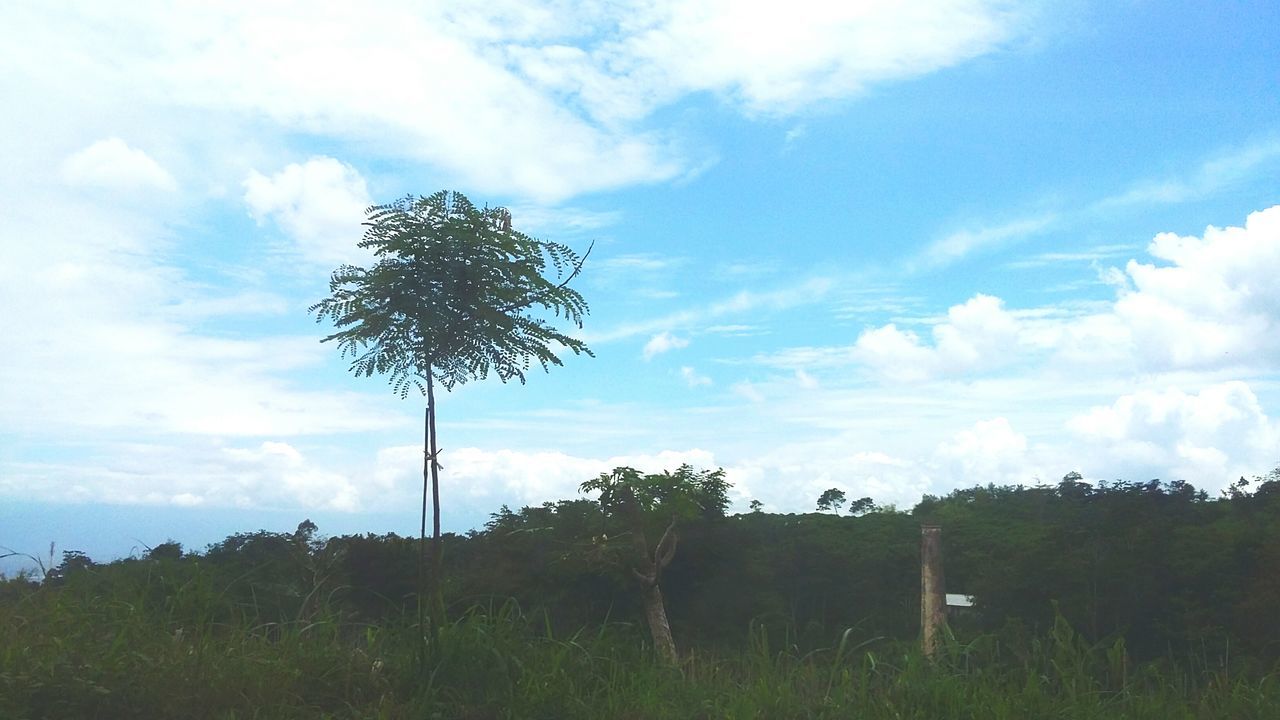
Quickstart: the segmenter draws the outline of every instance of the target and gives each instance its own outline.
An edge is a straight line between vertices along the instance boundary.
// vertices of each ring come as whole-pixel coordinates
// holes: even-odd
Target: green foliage
[[[818,499],[816,509],[820,512],[825,512],[834,511],[838,513],[841,507],[846,502],[846,494],[841,490],[837,488],[830,488],[822,493]]]
[[[1231,637],[1233,651],[1263,652],[1269,657],[1280,655],[1280,623],[1266,617],[1260,608],[1280,604],[1280,590],[1266,564],[1279,557],[1272,549],[1280,545],[1280,494],[1261,481],[1253,494],[1242,493],[1215,501],[1186,482],[1101,483],[1092,487],[1072,473],[1056,485],[1030,488],[990,486],[959,490],[943,498],[926,498],[913,511],[920,522],[942,525],[948,588],[977,597],[981,629],[993,630],[1010,618],[1018,618],[1035,630],[1051,627],[1054,600],[1070,623],[1094,641],[1123,635],[1137,656],[1152,657],[1173,648],[1209,643],[1214,652],[1225,652],[1225,637]]]
[[[424,393],[428,375],[447,389],[472,379],[483,379],[492,372],[504,382],[513,378],[523,382],[534,361],[544,369],[562,363],[551,347],[556,344],[578,354],[591,352],[582,341],[556,330],[545,318],[531,313],[535,308],[580,327],[589,307],[579,293],[566,285],[579,272],[583,259],[563,244],[538,240],[510,228],[508,215],[503,209],[476,208],[463,194],[440,191],[428,197],[408,198],[367,209],[366,233],[359,246],[373,251],[378,261],[368,269],[344,264],[331,274],[330,297],[309,307],[317,321],[330,320],[339,330],[323,339],[336,342],[357,376],[388,375],[395,391],[404,397],[414,386]]]
[[[151,559],[180,559],[184,553],[180,543],[170,540],[149,549],[146,556]]]
[[[871,497],[864,497],[850,502],[849,514],[853,516],[861,515],[870,512],[876,511],[877,507],[874,501]]]
[[[675,472],[665,471],[655,474],[643,474],[633,468],[621,467],[582,483],[580,492],[596,492],[601,506],[606,514],[625,504],[634,503],[640,512],[669,517],[690,519],[696,517],[711,518],[723,516],[729,505],[728,494],[729,483],[725,480],[723,469],[699,471],[684,463]]]

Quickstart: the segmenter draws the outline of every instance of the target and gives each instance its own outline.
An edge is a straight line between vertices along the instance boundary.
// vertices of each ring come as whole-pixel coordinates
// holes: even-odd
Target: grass
[[[407,616],[372,624],[349,621],[340,610],[340,591],[300,593],[294,615],[268,615],[249,589],[200,570],[167,573],[157,566],[110,582],[40,586],[12,583],[0,597],[0,717],[21,720],[41,718],[452,718],[467,720],[517,718],[641,720],[651,718],[1153,718],[1280,718],[1280,676],[1273,670],[1240,670],[1206,657],[1131,666],[1122,641],[1090,646],[1061,620],[1048,635],[1011,644],[992,635],[962,643],[952,638],[935,662],[921,657],[910,644],[845,632],[825,647],[805,653],[761,624],[748,629],[747,650],[730,655],[694,649],[677,669],[657,664],[644,644],[642,629],[618,622],[558,637],[547,623],[509,603],[472,606],[442,628],[424,666],[418,660],[420,631]]]

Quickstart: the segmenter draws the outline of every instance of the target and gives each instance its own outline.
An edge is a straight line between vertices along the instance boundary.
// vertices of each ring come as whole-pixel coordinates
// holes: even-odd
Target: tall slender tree
[[[535,363],[545,370],[562,363],[556,351],[592,354],[583,341],[559,331],[552,323],[559,319],[580,328],[589,305],[568,283],[579,274],[590,249],[581,257],[565,245],[539,240],[512,229],[511,216],[504,208],[477,208],[461,193],[442,191],[429,196],[408,197],[366,209],[365,233],[358,246],[372,251],[377,261],[369,268],[342,265],[330,275],[330,296],[308,308],[318,321],[330,320],[337,330],[321,342],[335,341],[356,376],[388,375],[393,390],[403,398],[415,389],[425,396],[423,494],[419,568],[420,620],[422,595],[430,598],[434,628],[443,617],[441,524],[435,390],[437,382],[447,391],[460,384],[494,374],[504,382],[517,378],[522,383]],[[427,572],[426,522],[429,494],[432,512],[431,570]]]

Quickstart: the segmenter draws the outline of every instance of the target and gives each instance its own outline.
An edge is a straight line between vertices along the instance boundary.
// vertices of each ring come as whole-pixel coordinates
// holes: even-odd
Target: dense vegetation
[[[682,521],[680,544],[662,580],[673,633],[682,651],[679,669],[654,662],[635,585],[614,545],[624,530],[597,502],[581,499],[495,513],[483,531],[445,537],[445,591],[451,614],[422,665],[415,631],[417,540],[389,535],[322,538],[308,521],[291,534],[260,532],[235,535],[194,555],[166,542],[142,557],[101,564],[73,551],[40,583],[21,577],[0,583],[0,717],[498,717],[595,718],[720,717],[1280,717],[1280,475],[1274,473],[1213,500],[1186,483],[1084,484],[1074,475],[1051,487],[978,487],[924,500],[910,512],[859,506],[859,516],[747,514],[726,517],[716,504]],[[921,523],[942,525],[948,589],[977,597],[977,611],[953,618],[954,638],[934,664],[914,652],[918,621],[918,542]],[[671,519],[653,514],[654,537]]]

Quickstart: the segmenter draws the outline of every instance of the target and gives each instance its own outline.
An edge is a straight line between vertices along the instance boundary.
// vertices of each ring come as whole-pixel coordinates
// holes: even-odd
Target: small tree
[[[864,497],[850,502],[849,513],[852,517],[876,511],[877,507],[874,501],[871,497]]]
[[[662,573],[674,557],[678,541],[678,522],[681,518],[704,517],[722,517],[728,506],[728,485],[722,469],[711,471],[695,471],[690,465],[683,465],[674,472],[645,475],[630,467],[620,467],[581,484],[581,492],[599,492],[599,503],[604,514],[621,520],[630,538],[627,566],[640,585],[647,623],[657,652],[662,659],[672,665],[679,661],[666,613],[660,583]],[[666,528],[657,544],[651,549],[646,536],[646,525],[655,518],[667,520]]]
[[[822,512],[835,511],[837,514],[846,500],[846,494],[841,490],[837,488],[830,488],[822,493],[817,502],[817,511]]]
[[[442,559],[438,448],[436,438],[435,383],[450,391],[454,386],[495,373],[502,382],[517,378],[522,384],[534,362],[545,370],[562,363],[553,350],[555,346],[592,355],[584,343],[557,330],[546,318],[562,319],[580,328],[588,307],[581,295],[567,286],[586,261],[564,245],[538,240],[511,229],[511,216],[505,209],[476,208],[463,194],[440,191],[428,197],[409,197],[367,209],[366,230],[359,246],[373,251],[377,262],[369,269],[345,264],[331,273],[330,297],[309,307],[318,322],[329,319],[338,330],[321,341],[336,341],[344,358],[351,358],[350,370],[358,376],[388,375],[394,391],[404,398],[415,388],[425,396],[422,523],[420,530],[419,594],[430,596],[436,627],[443,613],[441,586]],[[426,580],[426,523],[428,487],[432,504],[432,560],[428,586]]]

